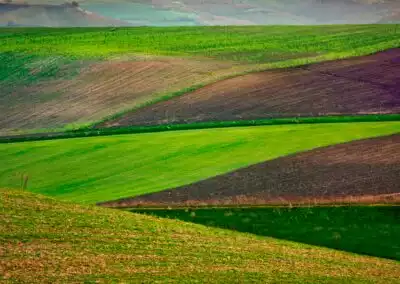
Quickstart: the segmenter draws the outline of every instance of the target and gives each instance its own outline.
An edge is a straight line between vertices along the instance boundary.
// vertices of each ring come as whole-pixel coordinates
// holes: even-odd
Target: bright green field
[[[91,203],[110,200],[164,190],[170,188],[190,183],[256,163],[286,155],[319,147],[364,138],[391,134],[400,132],[400,122],[374,122],[369,123],[348,123],[268,126],[178,131],[129,135],[124,135],[19,143],[0,145],[1,164],[0,169],[0,187],[20,188],[21,174],[29,175],[28,190],[82,203]]]
[[[290,26],[210,27],[176,27],[160,28],[150,27],[112,29],[108,28],[52,29],[0,29],[0,52],[13,51],[28,51],[32,53],[45,55],[52,54],[70,55],[79,57],[104,56],[129,53],[188,56],[202,56],[250,62],[263,63],[302,57],[313,57],[318,55],[331,53],[333,57],[348,54],[361,54],[400,46],[400,32],[399,25],[334,25],[330,26]]]
[[[400,25],[344,25],[322,26],[284,26],[174,27],[163,28],[159,27],[121,28],[114,29],[106,28],[14,28],[0,29],[0,83],[15,81],[19,84],[72,75],[60,73],[60,66],[70,65],[75,61],[92,59],[97,60],[117,56],[131,56],[147,54],[154,55],[201,57],[264,64],[258,68],[288,67],[306,63],[362,55],[400,46]],[[30,72],[39,68],[40,72]]]
[[[60,202],[49,198],[20,191],[11,191],[0,189],[0,282],[7,283],[260,283],[397,283],[400,276],[400,262],[380,258],[363,256],[315,246],[198,225],[175,220],[164,219],[108,209],[77,205]]]

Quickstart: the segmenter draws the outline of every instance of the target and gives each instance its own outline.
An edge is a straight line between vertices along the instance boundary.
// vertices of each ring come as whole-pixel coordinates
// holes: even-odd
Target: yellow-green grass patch
[[[303,244],[202,226],[175,220],[164,219],[108,209],[70,204],[26,192],[1,189],[0,194],[0,254],[0,280],[6,283],[107,283],[115,282],[142,283],[247,283],[350,283],[397,283],[400,276],[399,263],[391,260],[369,257]]]

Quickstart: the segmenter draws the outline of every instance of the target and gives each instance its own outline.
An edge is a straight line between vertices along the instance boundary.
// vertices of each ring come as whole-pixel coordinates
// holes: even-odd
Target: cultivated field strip
[[[32,131],[36,129],[73,128],[103,122],[122,115],[127,112],[192,91],[220,80],[251,72],[302,65],[314,62],[359,56],[399,46],[397,25],[336,25],[332,26],[264,27],[260,26],[242,27],[114,28],[48,29],[44,28],[22,29],[3,29],[0,44],[1,59],[0,92],[0,131],[3,135],[17,130]],[[163,122],[182,120],[173,109],[156,114],[156,119]],[[207,119],[207,115],[201,114],[203,107],[196,104],[197,120]],[[251,115],[264,118],[268,117],[267,110],[263,110],[262,114],[256,113]],[[217,105],[217,111],[230,106],[209,100]],[[242,110],[236,110],[234,116],[240,118]],[[230,98],[235,98],[235,93],[229,93]],[[271,114],[275,113],[277,109],[270,109]],[[216,96],[222,91],[217,89]]]
[[[164,123],[190,123],[194,122],[251,119],[258,119],[272,117],[283,117],[389,113],[400,113],[400,49],[393,49],[368,56],[320,63],[281,70],[274,70],[241,76],[221,81],[172,99],[142,108],[105,123],[99,126],[117,125],[121,126],[136,125],[152,125]]]
[[[60,127],[69,123],[75,123],[99,120],[119,111],[145,102],[153,98],[155,94],[176,91],[196,83],[205,82],[220,72],[229,72],[232,64],[222,62],[185,60],[186,59],[163,59],[165,60],[129,61],[111,61],[99,63],[90,63],[88,67],[82,69],[79,75],[72,79],[60,80],[53,80],[29,86],[17,87],[12,97],[7,96],[7,102],[1,107],[0,126],[4,134],[11,129],[45,128]],[[60,94],[53,99],[45,101],[39,99],[47,94],[56,94]]]
[[[304,151],[355,140],[399,133],[400,122],[381,122],[305,124],[205,129],[107,136],[0,144],[0,155],[2,159],[0,170],[0,186],[13,188],[21,186],[21,175],[29,175],[28,190],[80,203],[94,203],[147,194],[187,185],[259,163]]]
[[[358,203],[400,202],[400,133],[390,136],[374,138],[330,146],[288,156],[254,165],[192,184],[155,193],[103,204],[104,206],[123,207],[138,206],[149,206],[218,205],[280,204],[301,203],[305,204],[336,203]]]
[[[400,210],[400,205],[367,205],[354,204],[350,205],[310,206],[272,206],[224,207],[217,206],[206,208],[191,207],[181,208],[142,208],[126,209],[131,212],[201,224],[211,227],[216,227],[254,234],[260,236],[277,238],[355,253],[400,261],[400,222],[399,218]]]

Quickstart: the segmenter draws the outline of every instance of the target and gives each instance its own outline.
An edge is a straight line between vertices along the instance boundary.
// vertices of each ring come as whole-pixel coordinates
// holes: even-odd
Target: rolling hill
[[[399,1],[351,0],[294,0],[243,0],[239,1],[209,0],[204,1],[188,0],[175,1],[171,0],[159,0],[155,1],[145,0],[126,1],[122,0],[113,1],[97,0],[78,0],[79,9],[65,9],[66,0],[30,0],[22,1],[14,0],[10,2],[23,9],[16,11],[8,11],[0,15],[2,25],[6,24],[28,26],[98,26],[111,25],[124,26],[128,25],[143,26],[189,26],[218,25],[311,25],[334,24],[362,24],[385,23],[400,23],[399,15],[400,5]],[[10,5],[5,0],[3,5]]]
[[[381,258],[362,256],[351,253],[266,237],[262,237],[177,221],[101,208],[80,206],[61,202],[46,197],[25,192],[0,189],[0,252],[0,281],[7,283],[76,283],[105,283],[126,281],[132,283],[189,283],[198,282],[227,283],[268,282],[313,283],[352,282],[397,283],[400,276],[398,262]]]
[[[259,0],[228,1],[224,0],[182,0],[178,1],[168,0],[136,0],[132,1],[120,0],[113,1],[107,0],[78,0],[81,7],[105,16],[126,21],[134,25],[161,26],[208,25],[305,25],[328,24],[365,24],[389,22],[400,22],[398,13],[400,5],[399,1],[387,0]],[[64,0],[27,0],[28,3],[43,4],[63,4]]]
[[[0,170],[0,186],[12,188],[21,187],[21,176],[28,176],[28,190],[79,203],[95,203],[157,192],[186,185],[255,164],[315,148],[366,138],[388,135],[399,132],[400,122],[334,123],[224,128],[177,131],[96,137],[0,144],[0,155],[2,159]]]
[[[204,24],[218,25],[219,24],[235,24],[239,25],[254,24],[264,25],[266,24],[281,25],[338,24],[349,24],[374,23],[384,19],[389,15],[391,11],[399,7],[399,3],[395,1],[385,1],[321,0],[303,0],[299,1],[287,0],[276,1],[256,0],[252,0],[235,2],[220,0],[194,1],[196,0],[183,0],[181,1],[156,1],[158,5],[184,11],[195,12]],[[396,18],[398,22],[400,19]]]
[[[400,160],[400,31],[398,23],[400,4],[393,0],[201,0],[82,0],[66,3],[62,0],[0,0],[0,87],[0,283],[397,283],[400,278],[400,205]],[[338,23],[381,23],[370,25],[329,25]],[[263,26],[259,24],[287,24],[282,26]]]
[[[149,206],[159,206],[210,205],[227,205],[272,204],[344,202],[362,202],[377,203],[386,201],[393,202],[400,202],[400,156],[400,134],[362,140],[320,148],[275,159],[247,167],[195,183],[172,189],[113,202],[105,202],[103,206],[127,207],[140,205]]]
[[[189,123],[207,121],[242,120],[283,117],[339,115],[386,113],[400,113],[400,49],[396,48],[367,56],[302,66],[280,70],[273,70],[236,77],[214,83],[189,93],[139,109],[125,115],[98,125],[98,127],[137,125],[151,125],[169,123]]]
[[[107,118],[190,92],[215,82],[247,73],[275,68],[293,67],[311,63],[365,55],[400,46],[398,25],[376,25],[340,26],[264,27],[257,26],[246,27],[117,28],[45,29],[23,29],[7,28],[0,31],[0,132],[4,135],[19,131],[31,131],[94,124]],[[391,94],[361,83],[353,85],[362,87],[367,98],[372,100],[371,104],[365,103],[366,110],[380,111],[381,107],[376,105],[376,95],[381,92],[387,102],[395,102],[396,98],[390,99]],[[377,62],[373,67],[388,64]],[[332,102],[341,104],[340,98]],[[350,111],[361,111],[356,107]],[[304,70],[307,76],[309,71]]]

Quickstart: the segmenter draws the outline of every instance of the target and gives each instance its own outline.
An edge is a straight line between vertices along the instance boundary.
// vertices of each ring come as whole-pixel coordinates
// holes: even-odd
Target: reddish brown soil
[[[312,116],[341,114],[400,113],[400,49],[392,49],[372,55],[344,60],[333,61],[283,70],[274,70],[250,74],[221,81],[207,86],[198,90],[176,98],[143,108],[102,125],[110,126],[145,125],[167,123],[185,123],[215,120],[227,120],[256,119],[274,117]]]
[[[321,148],[265,162],[192,184],[156,193],[106,203],[101,205],[127,207],[141,205],[180,205],[211,204],[218,205],[237,204],[254,204],[301,203],[314,201],[318,203],[353,202],[365,202],[400,201],[400,134],[363,140]]]
[[[79,75],[71,79],[44,81],[28,87],[17,87],[12,94],[3,94],[0,89],[0,101],[5,103],[0,105],[0,132],[10,133],[12,129],[35,129],[61,127],[69,123],[84,123],[98,120],[127,108],[132,107],[152,99],[161,93],[177,91],[195,84],[208,81],[213,78],[214,74],[229,72],[233,65],[228,62],[222,62],[207,60],[195,60],[175,58],[157,58],[143,59],[139,57],[137,61],[121,59],[104,62],[82,62],[83,68]]]

